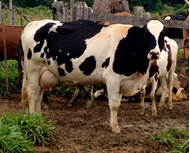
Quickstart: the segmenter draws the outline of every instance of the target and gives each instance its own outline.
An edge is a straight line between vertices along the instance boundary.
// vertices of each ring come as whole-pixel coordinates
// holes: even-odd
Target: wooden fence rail
[[[90,6],[89,8],[85,2],[77,2],[73,4],[73,6],[70,11],[72,11],[71,13],[72,15],[72,21],[80,19],[86,19],[94,21],[102,21],[114,23],[128,24],[132,24],[136,26],[143,26],[151,19],[150,16],[151,15],[143,15],[143,7],[135,7],[134,10],[134,15],[133,17],[125,16],[117,16],[109,14],[92,13],[94,12]],[[56,10],[54,13],[54,20],[58,20],[63,22],[68,21],[68,13],[69,11],[63,11],[68,9],[63,5],[63,2],[59,2],[59,1],[53,3],[52,7],[56,9]],[[189,22],[185,21],[173,20],[169,20],[157,19],[160,21],[165,25],[163,26],[170,28],[189,29]]]
[[[72,3],[72,7],[69,11],[64,5],[63,2],[61,2],[57,1],[52,4],[53,12],[53,18],[54,20],[58,20],[63,22],[72,21],[80,19],[83,19],[95,21],[101,21],[114,23],[129,24],[142,27],[143,26],[151,19],[151,17],[149,13],[145,13],[147,14],[143,15],[143,7],[135,7],[134,10],[134,15],[133,17],[127,16],[117,16],[109,14],[106,14],[94,13],[91,7],[88,7],[86,3],[84,2],[77,2],[73,4]],[[163,26],[170,28],[189,29],[189,22],[185,21],[173,20],[169,20],[157,19],[160,21],[165,25]],[[177,65],[184,66],[189,66],[189,57],[188,59],[178,58],[177,61]],[[183,40],[183,39],[179,40],[176,40],[179,44],[184,41]],[[69,17],[70,15],[70,19]]]

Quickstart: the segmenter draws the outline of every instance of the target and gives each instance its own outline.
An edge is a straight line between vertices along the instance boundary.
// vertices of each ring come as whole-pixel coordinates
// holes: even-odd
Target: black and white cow
[[[172,39],[183,39],[183,30],[178,28],[166,28],[166,36],[167,36]],[[173,14],[169,14],[171,15],[167,15],[162,19],[167,20],[176,20],[185,21],[187,19],[188,15],[188,14],[181,15]]]
[[[48,20],[43,20],[39,21],[34,21],[28,24],[24,29],[21,38],[24,55],[24,76],[22,90],[22,105],[29,108],[29,113],[41,113],[41,101],[44,90],[45,91],[59,83],[62,83],[68,86],[76,86],[102,83],[107,86],[109,105],[111,113],[110,120],[110,125],[113,131],[119,133],[120,129],[118,125],[117,116],[117,112],[120,105],[122,95],[127,96],[132,96],[145,88],[147,80],[149,76],[149,69],[152,62],[160,57],[160,52],[163,48],[165,32],[164,30],[164,26],[159,20],[151,20],[142,28],[130,25],[123,25],[119,24],[111,25],[106,27],[91,21],[81,20],[70,22],[62,23],[58,21]]]
[[[151,85],[151,88],[150,97],[152,101],[152,115],[155,116],[157,115],[156,103],[156,99],[155,92],[158,86],[158,82],[160,79],[162,90],[161,98],[159,103],[159,107],[163,107],[165,103],[165,99],[168,91],[168,108],[171,109],[172,109],[172,96],[173,82],[173,78],[176,67],[177,59],[178,47],[177,43],[173,40],[168,38],[169,37],[165,37],[164,46],[162,51],[160,54],[160,58],[152,63],[152,64],[150,69],[149,78],[147,82],[147,86]],[[145,94],[145,89],[141,90],[140,93],[141,101],[140,105],[141,109],[141,114],[144,114],[145,108],[144,102]],[[169,92],[168,90],[169,88]]]

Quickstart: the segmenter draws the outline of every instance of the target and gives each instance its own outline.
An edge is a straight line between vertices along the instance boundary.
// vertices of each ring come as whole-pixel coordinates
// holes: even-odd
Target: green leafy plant
[[[16,153],[31,152],[31,153],[35,152],[33,148],[33,142],[27,139],[27,137],[25,137],[21,131],[19,126],[16,124],[11,125],[9,124],[3,124],[0,120],[0,153]]]
[[[9,96],[10,93],[16,91],[16,87],[17,75],[18,71],[17,66],[18,68],[18,62],[14,60],[9,60],[7,61],[8,77],[8,90],[7,92],[6,85],[6,78],[5,67],[5,63],[4,61],[0,62],[0,96],[7,97],[5,96]]]
[[[169,147],[170,146],[174,147],[175,150],[169,153],[174,153],[175,151],[179,151],[181,153],[186,153],[188,151],[189,147],[189,135],[186,131],[182,130],[179,130],[175,128],[170,128],[168,131],[159,133],[152,136],[147,137],[145,140],[146,141],[153,141],[157,140],[161,143],[159,144],[165,145]]]
[[[6,152],[10,153],[21,152],[30,151],[28,152],[33,152],[33,144],[36,144],[44,146],[48,140],[54,140],[54,137],[57,129],[53,122],[49,121],[45,121],[45,118],[40,114],[15,114],[11,112],[8,112],[3,114],[0,120],[0,152]]]

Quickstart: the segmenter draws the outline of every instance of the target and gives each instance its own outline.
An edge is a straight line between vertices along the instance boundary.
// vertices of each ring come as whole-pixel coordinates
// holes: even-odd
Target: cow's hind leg
[[[39,71],[35,70],[37,71],[32,73],[28,73],[28,76],[29,76],[29,74],[33,74],[29,77],[28,77],[28,82],[31,84],[28,84],[28,91],[29,107],[29,113],[39,113],[37,114],[41,113],[41,103],[44,90],[42,89],[41,88],[39,84],[40,84],[40,77],[39,73],[40,69]]]
[[[159,109],[162,109],[163,108],[165,104],[165,100],[167,91],[167,86],[166,77],[160,77],[161,85],[162,89],[162,93],[161,98],[159,104]]]
[[[171,71],[169,74],[168,78],[169,90],[168,104],[168,109],[172,110],[172,95],[173,83],[173,79],[174,71]]]
[[[68,102],[67,106],[72,107],[74,106],[78,98],[79,94],[83,87],[84,86],[81,86],[77,87],[77,88],[74,94],[74,95],[70,101]]]
[[[86,108],[91,108],[92,106],[93,101],[94,103],[94,94],[96,85],[92,85],[91,92],[90,90],[89,100],[87,101]]]
[[[26,75],[25,77],[24,75],[22,89],[21,94],[22,98],[21,101],[21,105],[24,111],[26,112],[28,108],[29,109],[28,93],[27,84]]]

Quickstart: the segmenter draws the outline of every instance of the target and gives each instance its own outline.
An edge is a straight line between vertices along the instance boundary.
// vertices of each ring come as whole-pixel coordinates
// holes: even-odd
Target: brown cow
[[[7,59],[13,59],[18,61],[18,74],[17,83],[17,87],[21,87],[22,83],[21,85],[22,70],[21,63],[20,64],[21,59],[18,52],[19,48],[21,35],[21,31],[23,30],[23,27],[7,25],[4,25],[5,31],[6,50],[7,54]],[[2,25],[0,24],[0,56],[0,61],[4,60],[4,51],[3,36]]]
[[[131,14],[125,11],[122,12],[113,14],[113,15],[120,16],[133,16]],[[102,21],[98,21],[96,22],[103,25],[108,25],[115,24],[117,23],[106,22]]]

